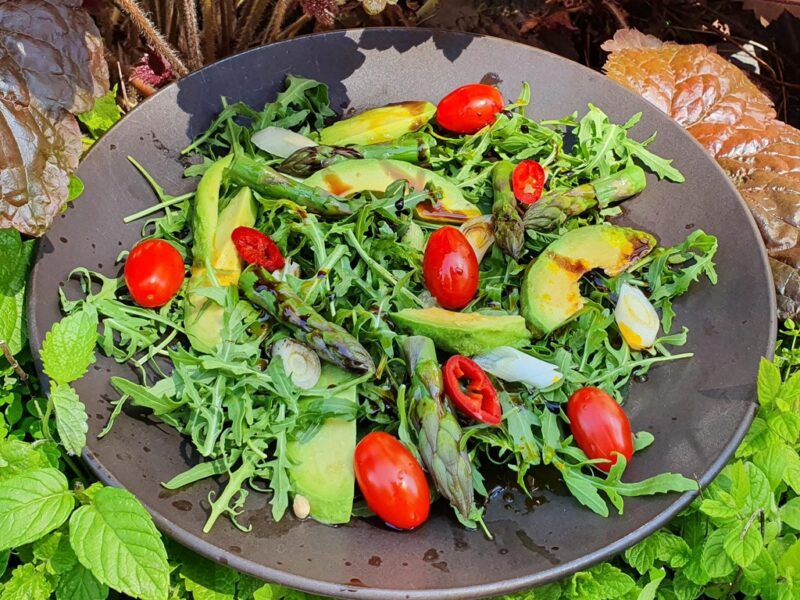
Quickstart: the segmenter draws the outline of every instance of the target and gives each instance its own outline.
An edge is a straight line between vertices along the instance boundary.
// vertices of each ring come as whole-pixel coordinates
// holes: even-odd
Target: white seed
[[[294,496],[293,503],[293,511],[296,517],[301,520],[308,518],[311,508],[308,499],[304,496],[298,494]]]

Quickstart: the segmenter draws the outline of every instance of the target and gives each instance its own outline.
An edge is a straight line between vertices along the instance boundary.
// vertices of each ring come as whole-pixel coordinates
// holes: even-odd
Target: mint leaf
[[[45,337],[40,353],[45,373],[53,380],[58,383],[67,384],[83,376],[88,368],[95,360],[95,354],[94,350],[97,334],[97,313],[85,307],[83,310],[66,317],[59,322],[54,324]]]
[[[624,558],[628,563],[632,567],[642,575],[650,570],[654,565],[656,559],[657,549],[657,542],[651,535],[624,552]]]
[[[781,506],[779,514],[782,521],[794,529],[800,532],[800,497],[795,497],[790,500]]]
[[[649,573],[650,581],[642,590],[637,597],[637,600],[654,600],[658,589],[662,581],[665,577],[666,573],[664,569],[652,569]]]
[[[766,420],[768,427],[784,441],[789,444],[795,444],[800,434],[800,416],[790,412],[784,412],[782,413],[774,413],[766,415]]]
[[[745,514],[750,514],[760,508],[767,509],[772,495],[769,482],[763,472],[750,462],[738,461],[726,469],[730,474],[731,480],[731,494],[734,499],[736,507]]]
[[[608,563],[604,563],[590,570],[590,572],[602,592],[602,597],[610,599],[621,598],[630,592],[635,586],[634,580],[624,572]]]
[[[123,593],[146,600],[162,600],[167,598],[169,590],[169,569],[166,552],[160,536],[149,515],[133,495],[123,489],[104,487],[95,494],[93,504],[82,506],[75,512],[70,520],[70,541],[79,561],[101,582]]]
[[[678,600],[694,600],[702,595],[703,586],[695,583],[688,579],[683,572],[677,572],[673,579],[673,591],[677,599]]]
[[[68,517],[74,506],[74,500],[68,488],[68,483],[64,475],[55,468],[43,468],[17,475],[0,483],[0,550],[12,548],[32,542],[60,526]]]
[[[122,112],[116,102],[117,87],[116,85],[96,101],[93,108],[90,111],[77,115],[78,120],[85,125],[94,139],[98,138],[109,130],[114,124],[120,120],[122,116]]]
[[[800,539],[791,545],[783,554],[778,561],[778,571],[781,576],[795,580],[800,576]]]
[[[752,458],[752,463],[763,472],[769,481],[770,489],[774,492],[781,482],[786,468],[791,460],[790,454],[796,456],[795,451],[786,445],[778,443],[770,445],[768,449],[756,453]]]
[[[770,584],[774,584],[777,579],[777,566],[767,550],[762,548],[754,561],[743,570],[743,580],[742,591],[751,596],[760,596],[762,589]]]
[[[765,419],[757,416],[736,452],[735,456],[738,458],[745,458],[750,456],[759,451],[765,450],[769,448],[771,439],[773,435],[766,423]]]
[[[0,295],[13,296],[24,287],[28,269],[34,247],[32,242],[23,242],[18,231],[11,229],[0,229],[0,256],[2,260],[0,264]]]
[[[751,522],[745,530],[740,526],[736,526],[729,528],[725,538],[723,547],[725,551],[731,559],[741,567],[746,567],[753,562],[760,552],[763,546],[763,540],[757,522]]]
[[[716,493],[716,499],[711,498],[703,500],[700,504],[700,511],[712,518],[719,519],[728,519],[736,516],[738,512],[735,499],[729,493],[719,489]]]
[[[80,178],[73,174],[71,174],[69,178],[68,189],[68,196],[67,200],[70,202],[76,199],[84,192],[85,186],[83,182]]]
[[[86,436],[88,429],[88,418],[84,405],[76,393],[70,386],[57,383],[51,392],[50,397],[55,409],[56,425],[62,443],[70,455],[80,454],[86,443]]]
[[[731,574],[735,568],[735,564],[724,550],[724,544],[727,533],[725,529],[717,529],[710,534],[706,543],[702,550],[702,564],[709,577],[713,579],[725,577]]]
[[[4,341],[7,344],[12,355],[15,355],[21,351],[24,344],[24,287],[12,296],[7,296],[0,294],[0,341]]]
[[[62,576],[55,591],[57,600],[105,600],[108,596],[109,592],[109,588],[105,585],[101,583],[93,576],[91,572],[80,563],[76,563],[74,567]]]
[[[759,365],[759,369],[757,381],[757,387],[758,399],[761,406],[768,407],[774,403],[781,389],[781,379],[780,370],[772,361],[762,358]]]
[[[234,600],[236,592],[236,586],[239,578],[237,573],[229,568],[223,567],[199,556],[186,554],[180,574],[183,579],[186,590],[192,592],[194,600]]]
[[[37,469],[37,468],[50,466],[41,452],[38,447],[34,448],[31,444],[11,438],[10,439],[0,440],[0,483],[16,475]]]
[[[702,554],[703,556],[703,547],[701,546],[693,550],[690,560],[683,568],[682,573],[686,576],[688,580],[698,585],[703,586],[708,583],[710,577],[703,563]]]
[[[0,593],[0,600],[48,600],[52,594],[53,588],[46,575],[43,571],[36,569],[32,563],[26,563],[15,568],[12,572],[11,578],[4,584]]]
[[[3,576],[7,568],[10,555],[10,550],[6,549],[6,550],[0,552],[0,580]]]
[[[783,410],[793,410],[794,406],[800,401],[800,370],[789,377],[782,387],[777,401],[778,405]]]

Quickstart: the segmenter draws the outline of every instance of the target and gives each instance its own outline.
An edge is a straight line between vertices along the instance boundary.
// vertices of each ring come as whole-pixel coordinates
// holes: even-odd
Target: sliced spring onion
[[[655,309],[643,292],[638,288],[627,283],[622,283],[617,304],[614,313],[617,325],[623,338],[630,348],[634,350],[639,350],[652,347],[656,339],[659,329],[659,318]]]
[[[296,386],[302,389],[312,389],[317,383],[321,374],[321,366],[319,358],[315,352],[303,344],[289,338],[285,338],[272,345],[272,357],[280,357],[285,371]]]
[[[461,231],[473,247],[479,264],[494,242],[495,238],[494,233],[493,218],[490,213],[489,215],[483,215],[469,219],[460,226]]]
[[[554,365],[536,358],[509,346],[501,346],[480,355],[473,357],[473,360],[487,372],[502,380],[509,382],[519,382],[534,388],[545,388],[558,382],[562,379],[562,375]]]
[[[267,127],[253,134],[251,139],[252,143],[260,149],[280,158],[286,158],[299,149],[318,145],[316,142],[298,133],[287,129],[276,127]]]

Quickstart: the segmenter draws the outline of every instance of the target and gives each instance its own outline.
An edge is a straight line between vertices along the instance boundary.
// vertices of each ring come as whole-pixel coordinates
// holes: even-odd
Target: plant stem
[[[170,200],[162,202],[143,210],[128,216],[123,219],[123,223],[129,223],[162,210],[165,208],[173,206],[182,202],[194,196],[194,192],[190,192],[173,198]]]
[[[182,8],[185,27],[185,37],[186,49],[189,56],[189,65],[192,70],[199,69],[203,64],[203,58],[200,46],[200,36],[198,28],[197,15],[195,0],[182,0],[181,4]]]
[[[179,57],[177,53],[162,36],[148,17],[141,8],[136,0],[114,0],[119,9],[127,15],[140,31],[150,45],[164,58],[169,62],[179,77],[187,75],[189,71]]]

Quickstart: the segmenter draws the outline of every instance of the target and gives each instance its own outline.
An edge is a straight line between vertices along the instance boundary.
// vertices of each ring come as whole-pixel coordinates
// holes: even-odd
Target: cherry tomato
[[[469,84],[458,88],[446,95],[438,104],[436,114],[436,120],[441,127],[455,133],[464,134],[472,134],[494,122],[497,113],[503,109],[504,100],[500,92],[495,87],[484,84]]]
[[[423,259],[423,274],[427,288],[442,307],[455,310],[463,308],[471,301],[477,291],[479,275],[479,266],[474,250],[465,236],[457,228],[445,226],[431,234],[426,246]]]
[[[150,308],[162,306],[174,297],[183,284],[185,272],[183,258],[176,248],[166,241],[158,239],[150,239],[137,244],[129,254],[124,267],[124,278],[129,291],[135,302],[142,307]]]
[[[593,465],[603,471],[608,472],[617,459],[616,453],[621,453],[629,463],[633,453],[633,439],[629,421],[621,406],[607,393],[595,387],[584,387],[572,394],[567,403],[567,415],[570,421],[572,433],[579,448],[591,459],[606,459],[610,461]]]
[[[514,170],[512,176],[512,180],[513,190],[517,200],[525,204],[532,204],[537,201],[541,197],[545,181],[545,172],[543,168],[537,161],[531,160],[524,160],[517,165]]]
[[[249,264],[255,264],[269,271],[274,271],[282,268],[285,264],[285,259],[277,246],[271,238],[254,228],[241,226],[234,229],[231,234],[231,238],[240,257]]]
[[[365,436],[356,447],[354,458],[355,474],[360,489],[370,509],[388,524],[399,529],[413,529],[425,522],[428,517],[430,506],[430,492],[425,475],[420,465],[408,449],[396,438],[386,432],[373,432]]]
[[[502,412],[497,393],[490,379],[479,365],[470,359],[460,355],[454,355],[449,358],[443,369],[443,378],[445,391],[456,407],[476,420],[491,425],[499,425],[502,417]]]

